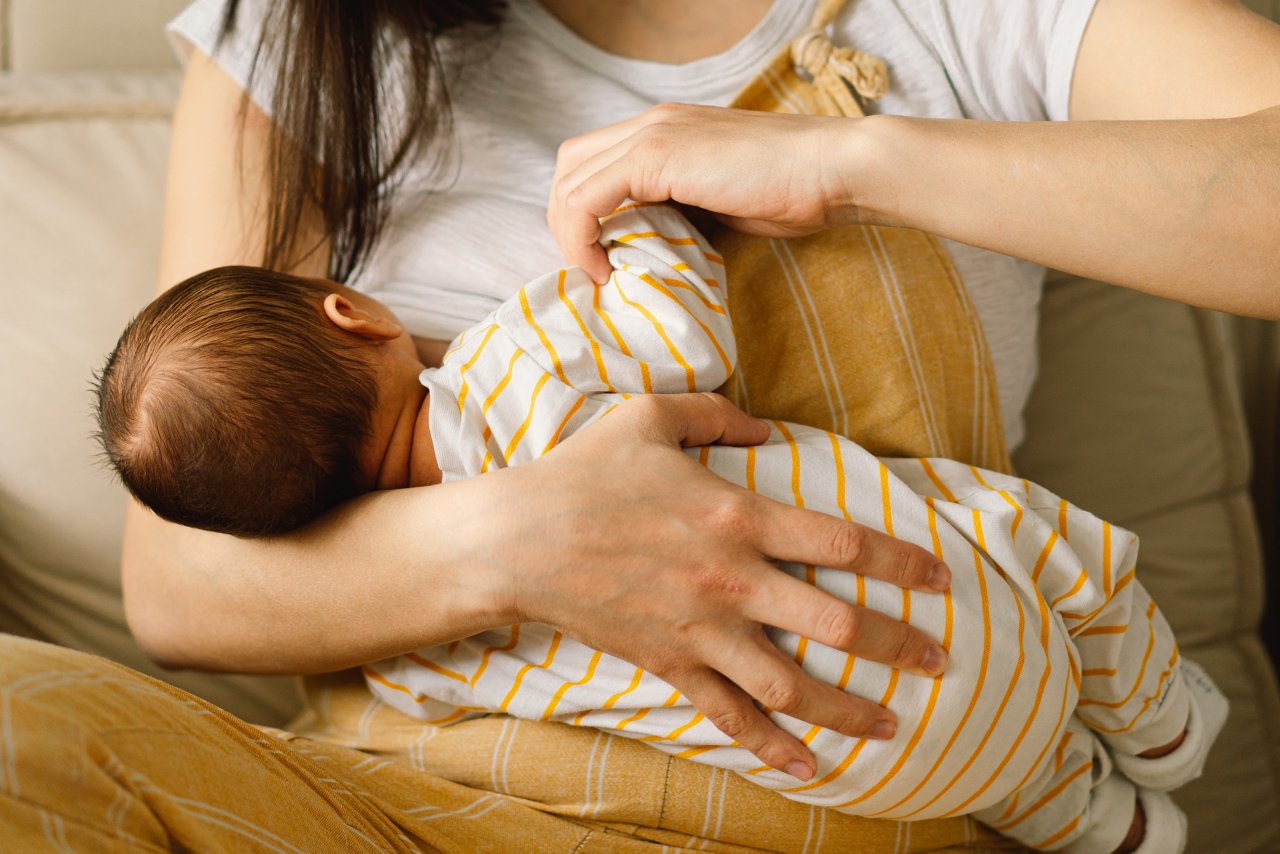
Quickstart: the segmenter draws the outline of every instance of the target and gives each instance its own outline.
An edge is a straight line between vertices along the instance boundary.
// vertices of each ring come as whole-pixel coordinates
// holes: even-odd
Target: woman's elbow
[[[124,612],[127,625],[141,652],[154,663],[165,669],[182,669],[194,666],[187,656],[178,630],[180,621],[172,619],[172,610],[166,607],[152,585],[143,580],[150,568],[141,566],[136,556],[131,558],[126,550],[121,563]]]
[[[197,628],[191,603],[197,598],[191,592],[177,589],[177,582],[191,574],[188,568],[180,567],[178,562],[195,550],[192,543],[182,541],[201,534],[161,520],[132,501],[127,513],[121,556],[121,584],[126,622],[141,652],[161,667],[175,669],[200,667],[191,642]]]

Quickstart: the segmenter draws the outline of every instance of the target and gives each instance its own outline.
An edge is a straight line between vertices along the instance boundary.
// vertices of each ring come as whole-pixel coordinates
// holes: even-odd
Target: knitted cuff
[[[1187,837],[1187,821],[1185,815],[1166,793],[1139,788],[1138,794],[1145,816],[1145,833],[1141,843],[1133,854],[1181,854],[1185,848]]]
[[[1089,808],[1087,829],[1061,850],[1066,854],[1102,854],[1116,850],[1127,835],[1132,823],[1137,801],[1141,799],[1144,815],[1144,837],[1133,854],[1181,854],[1185,848],[1188,822],[1179,807],[1165,793],[1133,788],[1132,783],[1112,774],[1093,790]]]
[[[1061,850],[1070,854],[1096,854],[1113,851],[1121,844],[1128,832],[1133,820],[1137,793],[1131,782],[1116,774],[1112,773],[1101,780],[1091,791],[1085,821],[1085,830]]]
[[[1116,751],[1112,755],[1117,770],[1140,787],[1159,791],[1171,791],[1200,776],[1209,750],[1224,724],[1228,713],[1228,701],[1200,666],[1184,657],[1181,663],[1182,674],[1190,701],[1185,738],[1178,748],[1163,757],[1149,759]]]

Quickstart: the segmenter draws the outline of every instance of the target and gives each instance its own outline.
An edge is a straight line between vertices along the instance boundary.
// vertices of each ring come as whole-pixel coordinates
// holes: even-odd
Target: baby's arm
[[[497,321],[522,347],[565,383],[584,393],[669,393],[713,390],[724,383],[736,363],[736,346],[726,307],[723,261],[681,214],[668,205],[627,205],[603,221],[604,238],[615,273],[599,287],[579,268],[560,270],[529,283],[497,312]]]
[[[1029,484],[1027,503],[1045,528],[1069,543],[1077,559],[1052,574],[1046,569],[1037,586],[1065,624],[1080,657],[1080,695],[1075,715],[1105,741],[1122,773],[1140,787],[1167,791],[1178,787],[1200,775],[1206,755],[1226,716],[1226,700],[1200,667],[1181,658],[1172,629],[1143,585],[1137,579],[1138,537],[1111,525],[1034,484]]]

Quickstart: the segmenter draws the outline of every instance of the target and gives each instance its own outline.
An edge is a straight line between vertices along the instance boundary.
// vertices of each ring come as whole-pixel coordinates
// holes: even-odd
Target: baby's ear
[[[396,339],[405,331],[397,322],[386,317],[373,314],[359,307],[347,297],[337,293],[329,293],[323,301],[323,310],[328,320],[342,330],[375,341]]]

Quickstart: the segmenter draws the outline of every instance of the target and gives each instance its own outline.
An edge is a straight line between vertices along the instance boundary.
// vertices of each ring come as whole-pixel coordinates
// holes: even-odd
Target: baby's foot
[[[1165,746],[1168,750],[1156,749],[1157,756],[1150,756],[1153,750],[1137,756],[1115,752],[1113,759],[1118,770],[1139,787],[1159,791],[1169,791],[1183,785],[1201,774],[1209,750],[1225,722],[1228,711],[1227,700],[1202,668],[1194,662],[1183,657],[1181,664],[1182,675],[1190,697],[1188,722],[1182,738]]]

